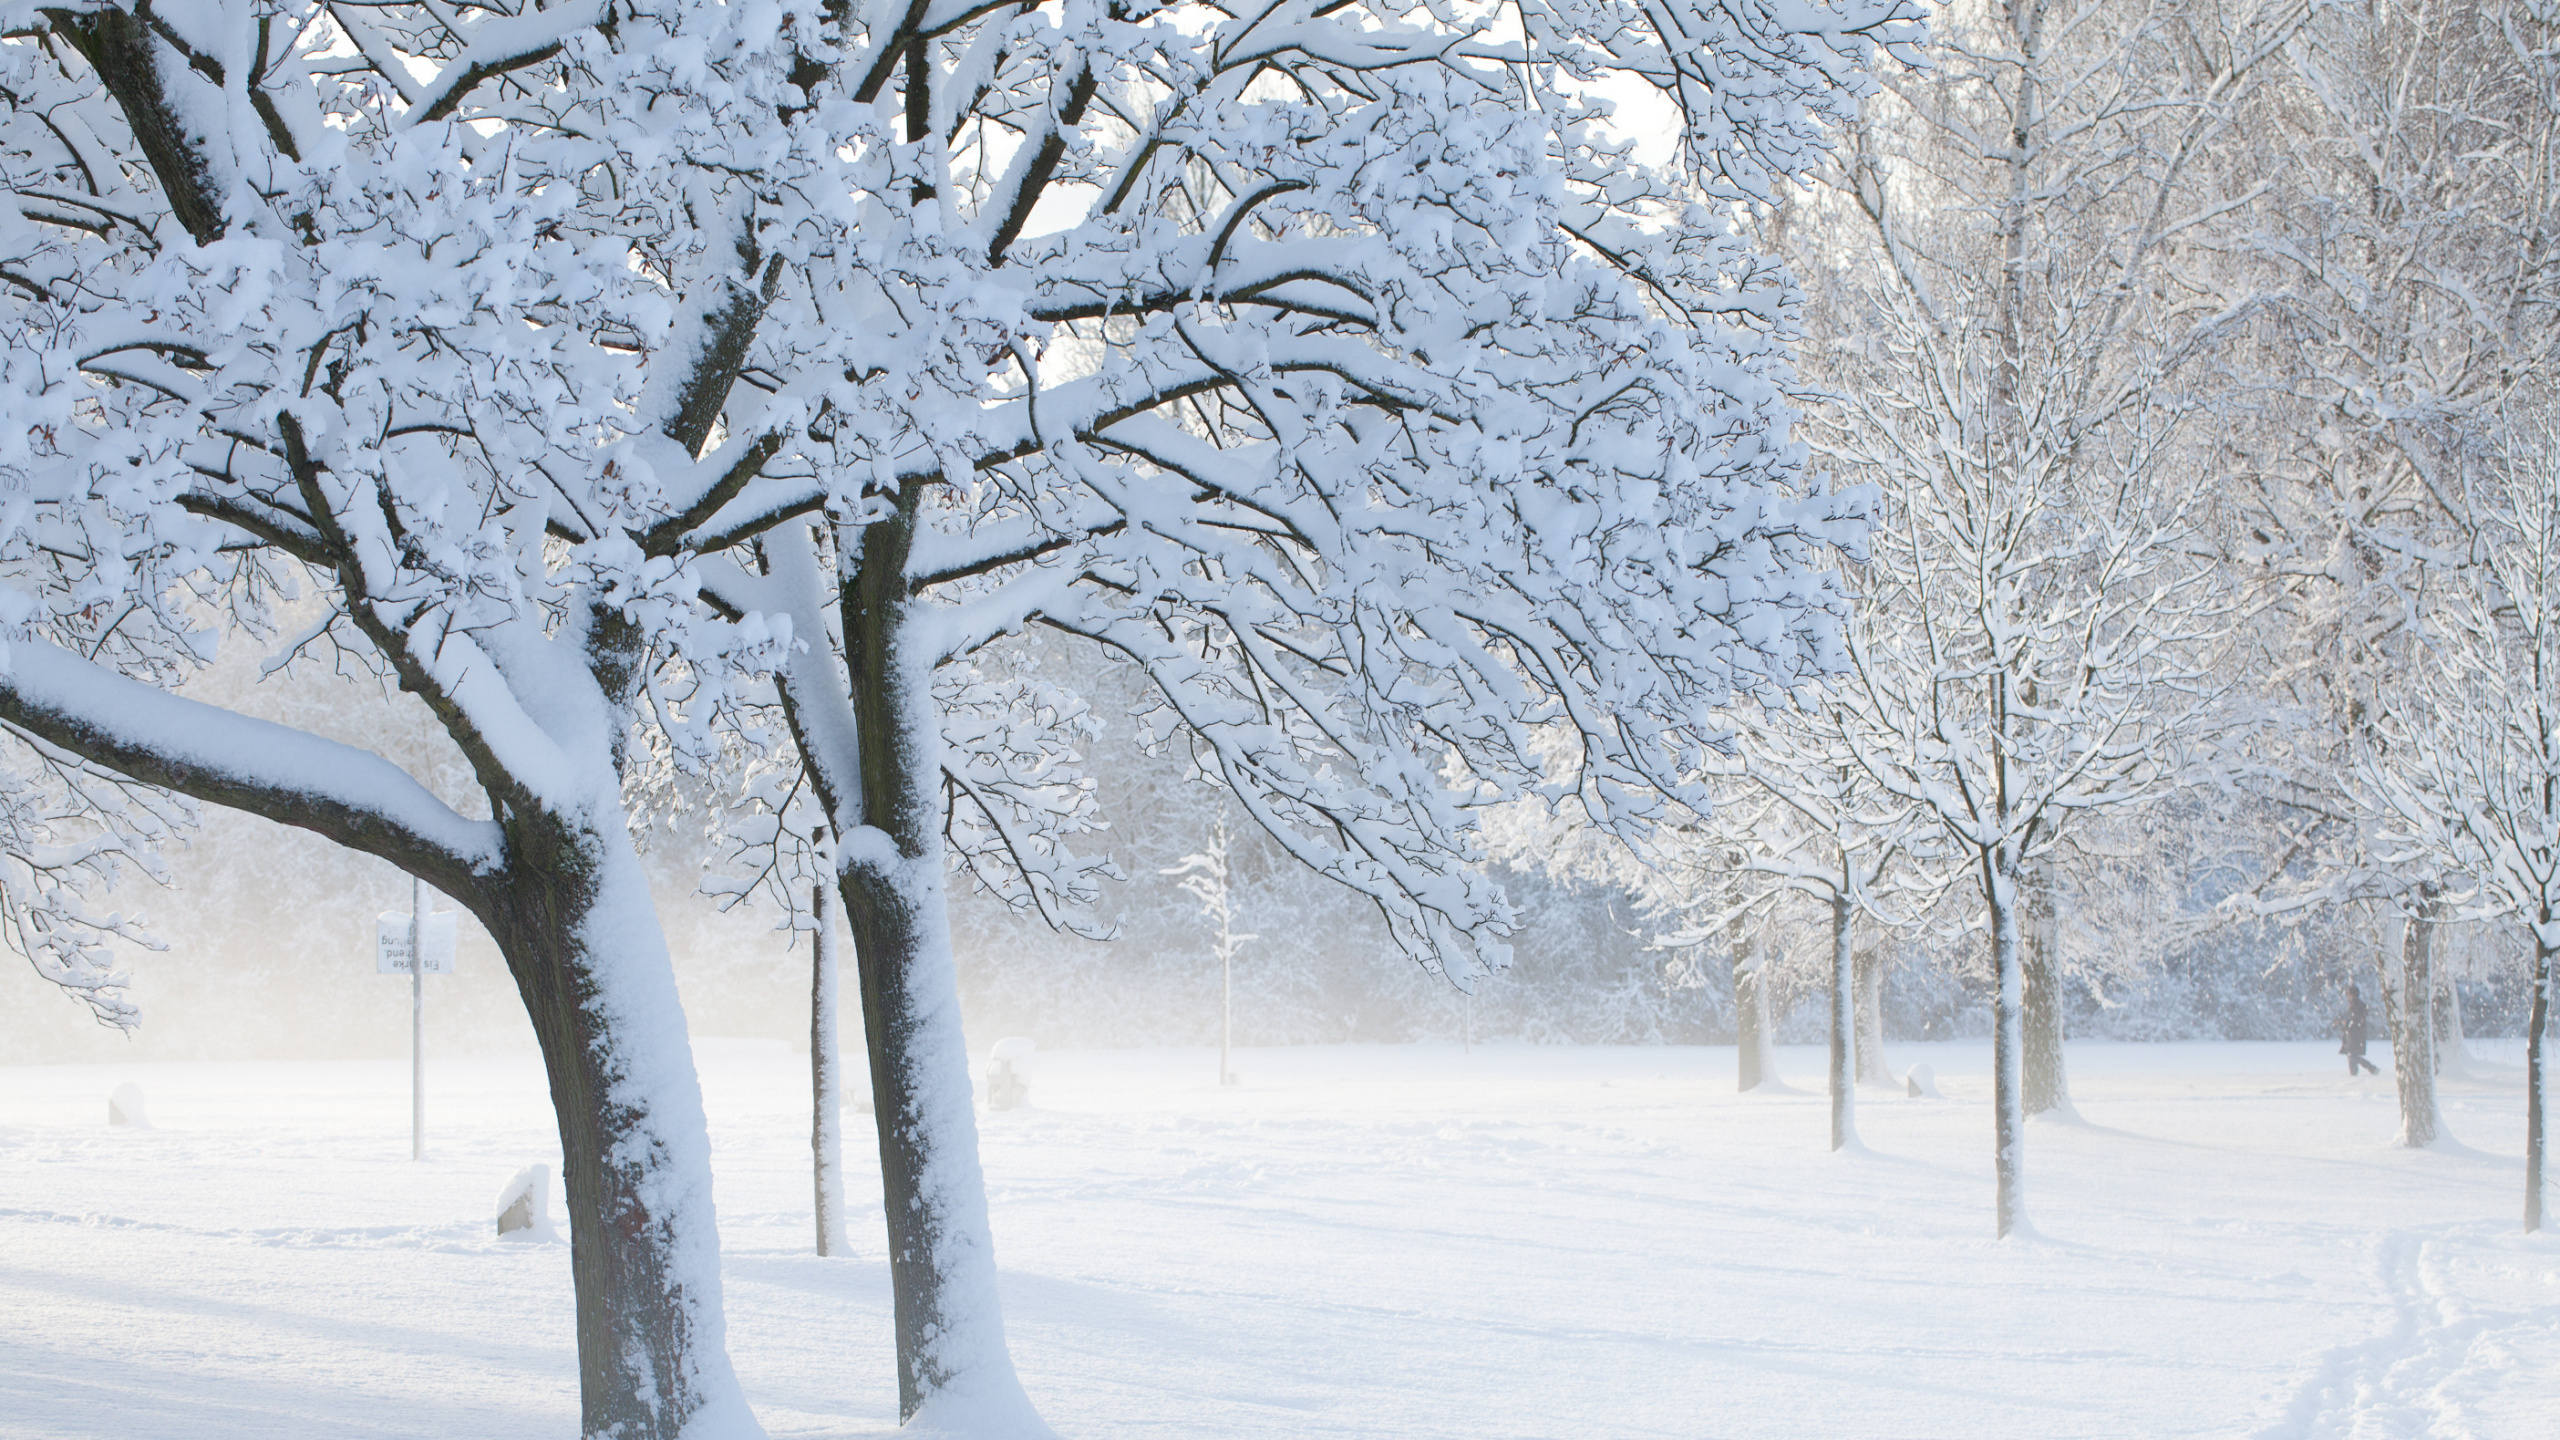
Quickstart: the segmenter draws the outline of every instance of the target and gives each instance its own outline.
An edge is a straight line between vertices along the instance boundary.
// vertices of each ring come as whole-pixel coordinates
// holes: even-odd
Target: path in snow
[[[2560,1404],[2560,1239],[2519,1235],[2521,1082],[2495,1063],[2447,1087],[2451,1148],[2397,1151],[2390,1086],[2335,1076],[2320,1045],[2076,1045],[2073,1086],[2085,1123],[2031,1126],[2028,1183],[2037,1241],[1989,1240],[1987,1054],[1978,1046],[1912,1046],[1894,1058],[1934,1064],[1945,1100],[1864,1097],[1865,1155],[1828,1155],[1816,1051],[1782,1053],[1799,1093],[1734,1096],[1730,1049],[1354,1047],[1244,1053],[1242,1087],[1220,1091],[1212,1051],[1046,1053],[1030,1061],[1034,1108],[981,1118],[1016,1355],[1034,1396],[1068,1437],[1518,1437],[1928,1437],[2041,1440],[2069,1437],[2547,1437]],[[571,1436],[576,1407],[565,1246],[497,1241],[490,1202],[518,1168],[557,1154],[534,1065],[502,1060],[431,1064],[429,1163],[408,1163],[403,1063],[0,1068],[0,1437],[121,1440]],[[804,1062],[777,1043],[705,1041],[700,1048],[715,1136],[733,1348],[750,1395],[775,1436],[881,1435],[894,1404],[876,1188],[856,1195],[853,1259],[810,1257]],[[145,1089],[156,1129],[108,1130],[104,1097],[127,1077]]]

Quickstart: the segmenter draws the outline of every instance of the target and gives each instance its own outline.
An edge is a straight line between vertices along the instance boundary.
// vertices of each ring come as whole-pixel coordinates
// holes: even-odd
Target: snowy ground
[[[2030,1127],[2031,1241],[1989,1240],[1987,1053],[1978,1045],[1905,1046],[1895,1059],[1934,1065],[1945,1100],[1869,1096],[1860,1117],[1871,1154],[1828,1155],[1815,1051],[1784,1054],[1801,1093],[1736,1097],[1731,1050],[1399,1047],[1246,1052],[1242,1088],[1220,1092],[1204,1051],[1091,1052],[1036,1057],[1032,1109],[983,1117],[1014,1351],[1032,1393],[1067,1437],[1251,1437],[1948,1437],[2547,1437],[2560,1432],[2560,1241],[2517,1235],[2522,1117],[2514,1046],[2447,1088],[2450,1147],[2396,1151],[2389,1077],[2350,1084],[2321,1045],[2080,1045],[2071,1056],[2083,1123]],[[511,1173],[555,1151],[533,1066],[456,1060],[430,1066],[430,1162],[408,1162],[405,1063],[0,1067],[0,1436],[62,1440],[346,1440],[395,1436],[565,1439],[576,1430],[566,1246],[496,1241],[489,1202]],[[809,1257],[804,1063],[778,1043],[705,1041],[700,1048],[718,1158],[733,1349],[749,1393],[775,1436],[873,1436],[894,1418],[876,1189],[854,1216],[857,1259]],[[109,1130],[105,1095],[126,1078],[147,1092],[154,1129]]]

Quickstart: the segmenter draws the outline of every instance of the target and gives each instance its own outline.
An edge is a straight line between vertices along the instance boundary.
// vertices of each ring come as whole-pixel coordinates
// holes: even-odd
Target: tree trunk
[[[1764,1084],[1783,1082],[1775,1063],[1775,978],[1771,969],[1776,956],[1764,946],[1754,970],[1754,1016],[1761,1077]]]
[[[2543,1218],[2545,1137],[2544,1037],[2549,1027],[2553,948],[2544,938],[2554,930],[2554,918],[2547,915],[2536,929],[2536,942],[2528,1025],[2527,1066],[2527,1119],[2524,1229],[2528,1232],[2540,1230]]]
[[[2057,1110],[2070,1111],[2064,1048],[2064,1001],[2057,892],[2049,865],[2037,864],[2025,872],[2020,895],[2021,968],[2023,988],[2022,1110],[2029,1116]]]
[[[2395,1070],[2402,1122],[2398,1143],[2415,1149],[2435,1143],[2441,1129],[2435,1091],[2434,1030],[2431,999],[2434,991],[2432,953],[2440,886],[2430,881],[2420,886],[2419,897],[2406,922],[2403,934],[2401,974],[2392,1018]]]
[[[917,491],[909,488],[896,515],[863,527],[858,572],[843,593],[844,634],[859,741],[860,830],[845,830],[839,842],[842,891],[854,938],[880,1154],[897,1345],[900,1418],[976,1435],[1047,1435],[1021,1389],[1006,1349],[946,907],[940,717],[932,694],[932,656],[909,630],[905,575]]]
[[[1835,1151],[1857,1144],[1855,1126],[1856,974],[1851,948],[1852,907],[1845,893],[1835,894],[1831,901],[1832,965],[1829,1085],[1831,1104],[1831,1148]]]
[[[1734,987],[1738,1069],[1738,1091],[1747,1092],[1757,1088],[1766,1077],[1766,1056],[1762,1046],[1766,1028],[1763,1020],[1762,977],[1752,963],[1752,942],[1739,918],[1728,925]]]
[[[836,914],[838,901],[827,878],[813,886],[812,997],[810,1043],[813,1113],[812,1132],[815,1246],[819,1256],[841,1256],[849,1253],[844,1218],[841,1131],[842,1094],[839,1040],[839,962]],[[822,832],[818,840],[822,863],[832,871],[834,846]]]
[[[2435,972],[2433,1059],[2436,1073],[2442,1075],[2450,1068],[2457,1075],[2463,1073],[2466,1058],[2464,1029],[2458,985],[2450,966],[2436,965]]]
[[[1998,857],[1982,856],[1983,884],[1991,922],[1993,955],[1997,979],[1994,1001],[1995,1137],[1995,1186],[1996,1234],[2005,1237],[2024,1224],[2023,1187],[2023,988],[2017,875],[2001,873]]]
[[[598,1440],[674,1440],[681,1435],[760,1434],[740,1394],[725,1351],[718,1247],[705,1117],[670,962],[645,880],[618,815],[592,829],[547,813],[519,813],[508,818],[509,869],[483,892],[478,910],[517,982],[543,1054],[560,1134],[575,1287],[583,1435]]]
[[[1882,1016],[1884,976],[1884,954],[1880,944],[1860,952],[1855,959],[1858,1018],[1857,1064],[1859,1083],[1890,1084],[1893,1078],[1885,1058]]]

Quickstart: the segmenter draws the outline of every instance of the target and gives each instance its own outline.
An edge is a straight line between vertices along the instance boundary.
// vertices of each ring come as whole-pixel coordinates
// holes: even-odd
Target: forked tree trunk
[[[593,1440],[676,1440],[677,1436],[759,1435],[731,1371],[724,1344],[718,1247],[705,1118],[672,969],[647,886],[618,815],[592,829],[545,813],[508,817],[508,873],[482,890],[476,910],[510,967],[542,1051],[560,1135],[570,1234],[581,1386],[581,1433]]]
[[[1831,901],[1831,1007],[1829,1083],[1831,1106],[1831,1148],[1836,1151],[1858,1143],[1855,1128],[1856,977],[1851,948],[1852,907],[1846,893],[1835,893]]]
[[[1884,956],[1882,946],[1876,945],[1859,952],[1855,959],[1856,1000],[1858,1013],[1857,1076],[1861,1084],[1890,1084],[1893,1078],[1885,1058],[1882,1016],[1884,996]]]
[[[2020,890],[2021,969],[2023,989],[2022,1038],[2022,1104],[2025,1115],[2069,1110],[2064,1041],[2065,1023],[2058,899],[2049,865],[2038,864],[2027,871]]]
[[[1734,988],[1738,1070],[1737,1090],[1745,1093],[1758,1087],[1768,1075],[1763,1045],[1765,1029],[1762,1019],[1764,1007],[1761,985],[1763,977],[1753,963],[1753,942],[1738,918],[1728,926]]]
[[[859,742],[860,828],[839,838],[842,892],[853,934],[880,1154],[897,1346],[901,1422],[922,1420],[945,1430],[983,1436],[1047,1436],[1023,1393],[1006,1350],[946,906],[940,723],[932,692],[932,658],[909,631],[905,575],[918,487],[907,489],[898,514],[863,527],[858,572],[843,593],[842,618]]]
[[[844,1217],[841,1130],[842,1093],[839,1039],[839,954],[836,912],[839,904],[830,875],[813,887],[812,992],[810,1046],[813,1110],[811,1135],[816,1253],[823,1257],[849,1254]],[[832,872],[835,850],[829,837],[819,836],[821,864]]]
[[[2018,876],[1998,874],[1999,860],[1993,854],[1980,857],[1982,882],[1991,922],[1993,955],[1997,980],[1994,999],[1995,1234],[2005,1237],[2024,1224],[2023,1179],[2024,1112],[2022,1102],[2023,1007],[2020,927],[2017,902]]]
[[[2528,1025],[2527,1066],[2527,1117],[2524,1228],[2527,1232],[2539,1231],[2543,1220],[2546,1129],[2544,1042],[2549,1025],[2554,948],[2544,938],[2553,931],[2555,916],[2546,912],[2537,928]]]
[[[2441,1127],[2436,1098],[2432,998],[2434,990],[2433,951],[2440,886],[2430,881],[2420,886],[2419,897],[2406,922],[2403,933],[2401,970],[2392,1017],[2395,1076],[2401,1111],[2400,1144],[2414,1149],[2431,1145],[2439,1138]]]

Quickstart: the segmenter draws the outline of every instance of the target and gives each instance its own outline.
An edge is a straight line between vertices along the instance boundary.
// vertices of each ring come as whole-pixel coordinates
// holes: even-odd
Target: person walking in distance
[[[2365,1072],[2378,1074],[2378,1067],[2366,1058],[2369,1024],[2369,1010],[2357,987],[2351,983],[2348,994],[2348,1005],[2344,1018],[2340,1050],[2347,1058],[2350,1077],[2357,1075],[2360,1067]]]

